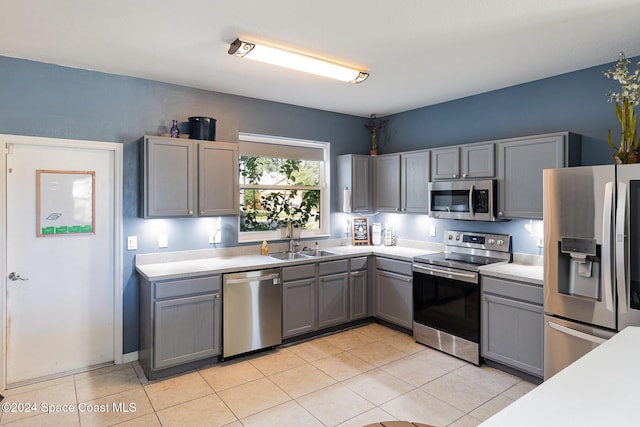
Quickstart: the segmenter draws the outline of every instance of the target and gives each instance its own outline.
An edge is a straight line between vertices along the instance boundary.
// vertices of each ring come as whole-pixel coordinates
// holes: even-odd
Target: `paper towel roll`
[[[345,187],[344,191],[343,200],[343,212],[348,213],[352,212],[351,211],[349,187]]]

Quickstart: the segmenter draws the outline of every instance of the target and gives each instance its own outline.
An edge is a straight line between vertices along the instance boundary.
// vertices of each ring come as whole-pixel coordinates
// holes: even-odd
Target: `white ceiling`
[[[173,83],[186,86],[362,116],[391,114],[615,61],[620,50],[630,57],[640,55],[640,1],[636,0],[325,0],[311,2],[302,0],[245,0],[241,1],[195,0],[0,0],[0,55]],[[238,38],[287,46],[363,68],[370,73],[369,79],[361,84],[348,84],[237,58],[227,54],[228,44]]]

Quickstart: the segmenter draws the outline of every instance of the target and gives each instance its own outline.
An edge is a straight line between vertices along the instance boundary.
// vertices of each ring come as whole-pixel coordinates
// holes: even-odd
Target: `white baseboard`
[[[122,363],[124,364],[136,361],[138,360],[138,353],[136,350],[135,352],[131,352],[129,353],[123,354],[123,358]]]

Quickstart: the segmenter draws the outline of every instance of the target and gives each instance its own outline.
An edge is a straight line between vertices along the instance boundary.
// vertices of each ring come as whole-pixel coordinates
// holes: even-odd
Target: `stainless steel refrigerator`
[[[549,169],[544,171],[544,341],[544,379],[547,379],[627,326],[640,324],[640,165],[601,166]]]

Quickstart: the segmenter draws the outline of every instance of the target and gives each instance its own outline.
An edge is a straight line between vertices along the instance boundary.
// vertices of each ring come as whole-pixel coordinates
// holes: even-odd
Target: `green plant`
[[[267,231],[285,227],[290,220],[297,227],[305,227],[312,218],[316,223],[320,218],[320,190],[287,189],[281,190],[274,189],[268,190],[256,188],[244,190],[244,201],[242,205],[243,221],[241,221],[241,231]],[[259,157],[243,157],[241,163],[241,174],[251,185],[260,185],[265,174],[270,174],[282,177],[288,184],[293,185],[309,186],[318,185],[317,173],[300,166],[304,163],[300,160],[288,159],[279,159]]]
[[[377,131],[385,126],[389,119],[379,119],[376,114],[371,114],[370,118],[364,126],[370,130],[372,143],[371,150],[378,150],[377,135]]]
[[[640,68],[631,73],[628,68],[631,62],[625,58],[624,52],[620,52],[618,60],[613,70],[608,70],[603,74],[608,78],[612,78],[621,84],[621,88],[620,92],[609,92],[609,102],[615,102],[615,109],[617,118],[621,126],[621,135],[619,144],[617,146],[613,141],[611,130],[608,133],[608,143],[616,152],[614,155],[621,163],[634,162],[638,161],[639,140],[637,130],[637,119],[635,108],[640,102]]]

